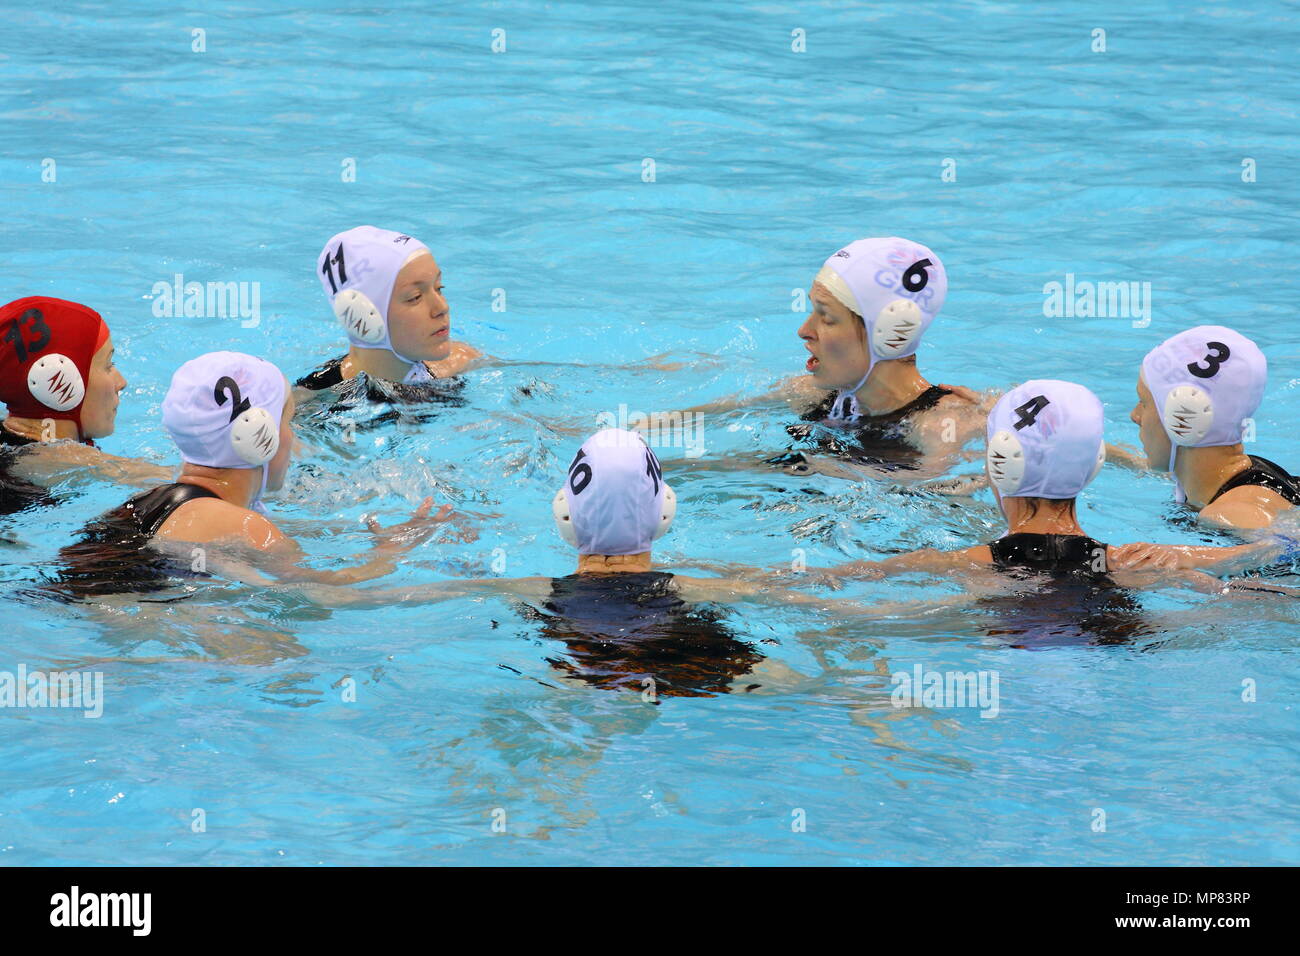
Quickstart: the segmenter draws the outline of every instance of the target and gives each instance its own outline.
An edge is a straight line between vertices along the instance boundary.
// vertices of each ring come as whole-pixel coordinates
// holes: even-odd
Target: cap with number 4
[[[1002,396],[989,415],[987,426],[988,439],[986,457],[988,476],[1003,497],[1036,497],[1061,500],[1075,498],[1094,479],[1105,459],[1103,408],[1098,398],[1084,386],[1059,380],[1035,380],[1024,383]]]

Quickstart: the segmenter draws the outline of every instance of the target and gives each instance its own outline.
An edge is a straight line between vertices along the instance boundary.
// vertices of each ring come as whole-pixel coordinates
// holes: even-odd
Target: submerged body
[[[764,657],[729,628],[719,607],[687,601],[672,574],[654,570],[641,572],[575,574],[551,580],[546,597],[525,605],[527,616],[539,623],[542,635],[565,644],[568,659],[547,658],[552,665],[572,679],[606,690],[629,689],[658,696],[710,696],[729,692],[739,682],[757,688],[759,680],[742,681]]]

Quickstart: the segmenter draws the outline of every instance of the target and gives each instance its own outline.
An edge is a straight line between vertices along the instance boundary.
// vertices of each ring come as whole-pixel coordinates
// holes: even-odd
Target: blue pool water
[[[427,493],[488,517],[477,542],[429,541],[384,585],[419,585],[458,575],[568,574],[575,562],[550,525],[549,500],[582,433],[623,404],[647,412],[763,388],[803,367],[794,299],[830,251],[858,236],[900,234],[925,242],[944,256],[951,292],[919,358],[930,379],[998,390],[1030,377],[1077,378],[1105,401],[1111,440],[1137,442],[1128,417],[1138,361],[1155,342],[1193,323],[1232,323],[1261,343],[1274,372],[1251,450],[1299,466],[1300,274],[1294,259],[1300,13],[1284,4],[911,5],[509,2],[450,7],[396,2],[349,11],[263,0],[192,14],[162,3],[7,5],[0,40],[1,299],[46,293],[88,302],[107,316],[129,386],[108,452],[172,462],[158,407],[173,368],[201,351],[231,347],[275,359],[293,378],[342,350],[313,266],[327,236],[361,222],[410,231],[430,244],[444,269],[456,335],[505,361],[467,376],[466,406],[361,430],[349,445],[329,423],[303,432],[305,452],[272,512],[295,530],[322,521],[328,533],[304,543],[322,565],[367,548],[361,513],[398,521]],[[104,673],[104,717],[57,710],[0,711],[0,862],[11,864],[800,864],[1296,864],[1297,602],[1214,598],[1170,588],[1142,596],[1149,636],[1119,645],[1011,649],[987,612],[932,604],[956,584],[860,583],[833,596],[862,604],[921,601],[919,608],[856,624],[812,608],[747,606],[728,611],[733,628],[769,658],[758,692],[650,703],[565,680],[549,661],[566,655],[508,600],[480,597],[428,607],[323,611],[300,599],[215,582],[181,603],[75,609],[15,598],[86,521],[126,496],[109,484],[69,481],[63,507],[6,519],[0,530],[0,570],[8,592],[0,668],[83,668]],[[814,565],[912,547],[973,545],[1000,533],[994,504],[903,494],[892,483],[702,469],[661,448],[681,509],[660,557],[785,567],[798,547]],[[1170,488],[1162,479],[1107,468],[1083,498],[1081,520],[1101,540],[1196,541],[1200,535],[1165,521]],[[1000,713],[891,707],[891,675],[914,669],[997,672]],[[1066,278],[1151,283],[1151,318],[1045,318],[1042,286]],[[174,278],[258,284],[260,321],[156,316],[152,290]],[[786,418],[770,408],[706,421],[707,458],[784,448]]]

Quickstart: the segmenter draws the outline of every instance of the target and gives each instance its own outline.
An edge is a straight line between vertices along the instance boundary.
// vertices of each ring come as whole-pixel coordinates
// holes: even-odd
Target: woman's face
[[[832,296],[825,286],[815,282],[812,286],[810,294],[812,305],[811,313],[797,332],[812,355],[805,366],[818,386],[828,389],[849,388],[863,380],[870,367],[862,322],[854,313]]]
[[[1161,422],[1161,418],[1155,406],[1154,398],[1140,373],[1137,385],[1138,401],[1131,413],[1130,418],[1139,427],[1141,443],[1148,460],[1148,465],[1152,470],[1161,471],[1167,470],[1171,451],[1171,441]]]
[[[286,379],[286,400],[282,413],[279,435],[279,445],[277,451],[268,464],[267,490],[279,490],[283,485],[292,457],[292,450],[295,438],[292,426],[292,419],[296,409],[296,404],[291,387]]]
[[[114,346],[110,336],[95,354],[91,363],[85,396],[80,415],[81,435],[86,438],[104,438],[113,434],[121,393],[128,383],[114,363]]]
[[[387,316],[392,347],[399,355],[418,361],[444,359],[450,352],[450,329],[449,308],[442,294],[442,274],[432,254],[420,254],[402,267],[395,281]]]

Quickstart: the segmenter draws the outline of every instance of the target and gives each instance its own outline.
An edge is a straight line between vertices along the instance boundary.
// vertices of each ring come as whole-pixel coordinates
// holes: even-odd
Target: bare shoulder
[[[992,551],[988,544],[975,546],[951,553],[960,561],[966,563],[992,565],[993,561]]]
[[[226,502],[218,498],[197,498],[182,504],[166,520],[155,535],[160,539],[184,542],[228,542],[265,551],[287,544],[288,540],[269,519],[255,511]]]
[[[469,369],[477,363],[483,356],[482,352],[464,342],[454,341],[450,345],[450,351],[447,357],[443,359],[426,363],[431,372],[441,378],[451,377]]]
[[[1199,516],[1202,521],[1219,526],[1246,529],[1268,528],[1279,514],[1293,507],[1284,497],[1262,486],[1246,485],[1230,490],[1200,512]]]

